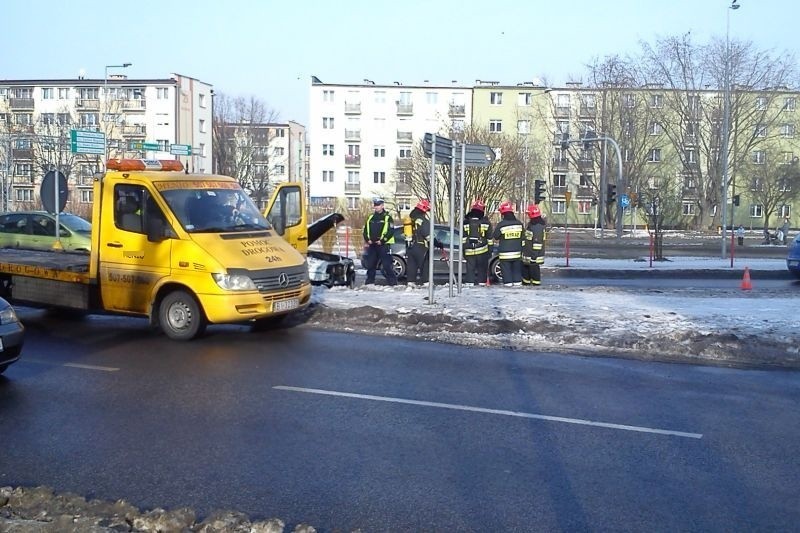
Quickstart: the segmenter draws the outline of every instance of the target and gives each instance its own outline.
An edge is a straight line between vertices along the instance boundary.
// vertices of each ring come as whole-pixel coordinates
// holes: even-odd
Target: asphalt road
[[[236,509],[256,519],[278,517],[290,525],[305,521],[323,531],[360,529],[364,531],[454,530],[477,531],[582,530],[792,530],[800,523],[800,419],[800,374],[735,370],[465,348],[430,343],[298,329],[261,334],[238,327],[213,327],[206,338],[190,343],[170,342],[136,319],[94,317],[74,322],[32,311],[27,313],[28,339],[23,359],[0,377],[0,485],[44,485],[94,498],[125,499],[142,508],[191,506],[203,516],[217,509]]]

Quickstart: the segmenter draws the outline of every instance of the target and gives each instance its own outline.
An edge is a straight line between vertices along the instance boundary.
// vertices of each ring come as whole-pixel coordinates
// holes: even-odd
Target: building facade
[[[212,86],[190,77],[174,74],[165,79],[130,79],[121,75],[111,75],[104,79],[0,80],[0,172],[2,176],[2,208],[39,207],[39,187],[43,176],[48,170],[56,168],[67,175],[72,209],[92,202],[92,175],[102,169],[105,157],[114,158],[145,157],[159,159],[180,158],[191,171],[203,173],[212,171]],[[105,133],[106,146],[94,154],[74,153],[71,138],[73,129]],[[170,147],[174,144],[191,146],[191,156],[178,156],[170,154]]]

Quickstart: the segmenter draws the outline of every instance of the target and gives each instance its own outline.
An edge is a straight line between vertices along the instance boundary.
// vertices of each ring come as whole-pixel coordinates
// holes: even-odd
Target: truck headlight
[[[250,291],[257,290],[257,287],[249,276],[240,274],[220,274],[216,273],[212,275],[215,281],[222,289],[234,291]]]

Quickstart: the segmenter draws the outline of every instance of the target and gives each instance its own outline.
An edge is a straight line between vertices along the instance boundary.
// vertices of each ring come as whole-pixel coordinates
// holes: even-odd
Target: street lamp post
[[[108,71],[112,68],[126,68],[132,65],[132,63],[126,63],[115,65],[106,65],[104,68],[104,102],[106,111],[102,119],[103,123],[107,121],[110,110],[110,103],[108,91]],[[106,161],[109,157],[108,146],[108,135],[106,134],[104,142],[105,146],[104,152]]]
[[[730,81],[731,75],[730,70],[730,41],[729,37],[730,19],[730,12],[739,8],[738,0],[732,0],[731,4],[726,11],[726,34],[724,68],[724,74],[723,120],[721,138],[721,164],[722,168],[721,191],[721,254],[722,260],[726,258],[727,194],[729,175],[728,162],[729,158],[730,100],[731,85]]]

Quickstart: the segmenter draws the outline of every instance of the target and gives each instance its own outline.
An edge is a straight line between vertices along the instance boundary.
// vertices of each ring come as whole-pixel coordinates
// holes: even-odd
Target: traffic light
[[[609,204],[614,203],[616,200],[616,185],[610,184],[607,185],[607,189],[606,202]]]
[[[546,183],[545,180],[540,180],[535,180],[534,195],[534,203],[538,204],[546,199],[545,191],[545,187]]]

